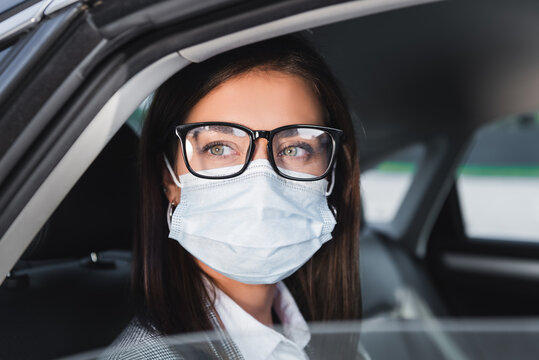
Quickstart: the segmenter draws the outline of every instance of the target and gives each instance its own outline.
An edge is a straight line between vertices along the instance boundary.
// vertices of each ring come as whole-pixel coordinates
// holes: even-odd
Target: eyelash
[[[224,143],[219,141],[215,141],[208,144],[207,144],[203,147],[201,152],[203,153],[207,153],[211,147],[216,146],[216,145],[230,147]],[[215,155],[209,154],[213,156]]]
[[[276,153],[279,154],[285,149],[289,147],[298,147],[305,150],[311,154],[313,153],[313,150],[311,146],[305,143],[301,143],[297,142],[299,143],[287,144],[286,146],[282,146],[280,150]]]

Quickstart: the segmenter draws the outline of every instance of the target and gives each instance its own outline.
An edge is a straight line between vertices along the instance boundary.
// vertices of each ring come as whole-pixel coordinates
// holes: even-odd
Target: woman
[[[310,336],[305,322],[358,319],[361,309],[358,267],[359,198],[359,168],[351,121],[344,99],[333,77],[319,55],[297,36],[285,36],[233,50],[198,64],[191,64],[164,83],[155,94],[145,121],[141,143],[141,175],[140,226],[134,249],[133,284],[137,313],[136,318],[118,339],[119,346],[144,343],[147,350],[125,350],[118,358],[135,356],[175,358],[180,355],[159,340],[157,336],[216,329],[222,338],[208,345],[210,357],[237,358],[281,358],[286,354],[299,359],[306,352],[317,355],[309,344]],[[245,340],[238,332],[261,332],[261,338]],[[283,325],[284,335],[274,330],[273,325]]]

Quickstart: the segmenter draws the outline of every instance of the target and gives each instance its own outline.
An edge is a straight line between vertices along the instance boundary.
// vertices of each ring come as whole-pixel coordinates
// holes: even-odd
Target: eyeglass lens
[[[231,126],[221,125],[204,125],[192,129],[187,132],[185,140],[185,147],[186,157],[190,167],[195,173],[211,177],[229,176],[239,172],[248,160],[251,138],[248,132]],[[272,142],[272,152],[273,158],[280,172],[290,177],[301,179],[315,178],[324,174],[328,169],[333,151],[333,143],[331,135],[324,130],[298,127],[286,129],[275,133]]]

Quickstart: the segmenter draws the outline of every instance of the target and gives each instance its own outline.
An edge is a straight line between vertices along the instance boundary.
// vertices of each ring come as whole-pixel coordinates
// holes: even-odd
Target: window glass
[[[9,43],[5,43],[0,46],[0,74],[3,74],[2,73],[12,60],[20,49],[20,46],[17,45],[21,43],[21,39],[24,37],[22,35],[19,39],[17,39],[18,43],[14,41]]]
[[[539,114],[533,114],[504,119],[477,131],[472,142],[468,156],[459,168],[457,178],[457,185],[466,235],[471,238],[530,241],[539,242]]]
[[[375,167],[364,172],[361,176],[361,192],[364,216],[367,222],[376,223],[387,223],[393,220],[405,196],[409,189],[418,165],[422,159],[424,154],[424,147],[417,144],[400,150],[386,158]]]
[[[8,48],[0,49],[0,65],[3,61],[7,56],[11,49],[11,47],[6,47]]]
[[[153,97],[153,94],[146,98],[130,116],[127,121],[127,125],[140,137],[142,131],[144,119],[145,118]]]

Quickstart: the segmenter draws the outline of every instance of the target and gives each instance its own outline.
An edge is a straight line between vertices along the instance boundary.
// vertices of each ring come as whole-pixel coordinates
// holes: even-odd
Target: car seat
[[[361,342],[373,359],[413,359],[419,352],[424,359],[464,359],[460,346],[452,339],[444,334],[435,334],[428,332],[401,332],[392,330],[401,323],[417,321],[421,322],[428,321],[433,322],[438,317],[447,316],[448,312],[432,283],[422,263],[413,257],[397,242],[387,238],[367,225],[360,235],[360,271],[363,311],[363,319]],[[379,329],[372,332],[368,329]]]

